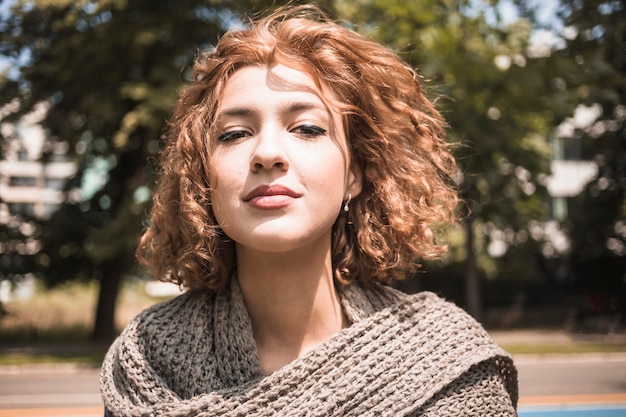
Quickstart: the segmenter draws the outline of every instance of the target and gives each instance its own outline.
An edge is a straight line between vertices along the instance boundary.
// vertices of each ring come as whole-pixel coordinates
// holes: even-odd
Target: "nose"
[[[284,171],[289,170],[289,162],[285,146],[285,142],[283,137],[278,129],[266,129],[258,133],[256,144],[253,151],[250,168],[252,172],[258,172],[264,169],[278,169]]]

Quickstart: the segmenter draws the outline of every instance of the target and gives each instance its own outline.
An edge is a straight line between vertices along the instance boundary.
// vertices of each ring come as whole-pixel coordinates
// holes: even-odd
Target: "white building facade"
[[[47,109],[45,105],[39,105],[35,111],[25,116],[15,123],[4,123],[0,125],[1,132],[4,139],[2,151],[3,158],[0,162],[0,202],[4,209],[16,214],[22,214],[42,219],[48,218],[65,199],[63,189],[68,179],[77,173],[77,162],[66,159],[67,147],[65,143],[52,144],[46,140],[46,133],[40,123]],[[42,161],[42,155],[46,152],[46,162]],[[5,106],[0,112],[11,111]]]

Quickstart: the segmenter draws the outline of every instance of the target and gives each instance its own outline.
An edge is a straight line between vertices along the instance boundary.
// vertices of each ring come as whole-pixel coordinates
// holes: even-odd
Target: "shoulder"
[[[507,400],[502,403],[505,407],[516,406],[518,395],[518,387],[517,372],[512,357],[497,344],[484,327],[469,314],[453,303],[430,292],[422,292],[407,297],[407,302],[416,313],[423,326],[428,329],[427,336],[439,347],[431,353],[437,357],[446,357],[451,370],[457,368],[459,376],[448,389],[461,390],[468,386],[474,386],[479,387],[482,393],[494,390],[491,395],[502,395]]]
[[[191,312],[204,313],[204,317],[211,313],[215,298],[215,293],[208,291],[190,291],[171,299],[156,304],[145,309],[134,318],[128,326],[134,325],[143,327],[148,326],[163,326],[167,323],[171,323],[175,325],[179,321],[192,319],[199,314],[193,314],[189,315]]]
[[[454,396],[470,387],[478,387],[471,392],[484,392],[492,387],[508,401],[509,407],[516,402],[517,390],[517,376],[511,357],[495,343],[483,326],[455,304],[430,292],[407,294],[388,287],[369,287],[363,290],[364,298],[372,303],[375,311],[353,324],[356,332],[362,328],[369,335],[381,332],[378,336],[370,338],[371,342],[362,349],[368,349],[366,357],[376,357],[393,362],[393,369],[399,372],[391,379],[393,387],[407,386],[413,391],[422,386],[425,391],[419,395],[420,401],[413,399],[405,404],[400,400],[398,407],[414,409],[436,393],[449,389]],[[411,394],[407,393],[407,398],[412,398]]]
[[[215,293],[207,290],[208,291],[189,291],[167,300],[155,304],[142,311],[137,317],[142,318],[154,315],[162,315],[170,313],[175,313],[181,309],[187,309],[190,304],[200,304],[208,302],[215,298]]]
[[[457,313],[468,314],[454,303],[441,296],[429,291],[424,291],[411,294],[404,293],[398,290],[393,289],[391,290],[399,294],[400,299],[412,304],[415,308],[422,309],[437,310],[452,311]]]
[[[486,332],[480,323],[465,311],[454,303],[432,292],[426,291],[410,294],[405,293],[392,287],[379,287],[374,292],[378,294],[377,298],[383,300],[382,305],[383,308],[389,308],[397,314],[414,317],[415,320],[426,321],[433,321],[432,325],[436,327],[445,327],[449,329],[451,325],[454,327],[460,327],[465,330],[474,329],[482,334]]]
[[[443,327],[449,329],[452,324],[456,327],[461,327],[465,329],[474,329],[480,333],[485,332],[481,325],[462,309],[453,303],[431,292],[423,292],[408,294],[389,286],[376,284],[367,286],[351,285],[339,288],[345,311],[353,322],[356,322],[373,315],[378,312],[383,312],[400,317],[404,321],[409,320],[421,324],[432,321],[428,328]]]
[[[485,395],[499,396],[497,407],[516,407],[518,396],[518,385],[517,372],[512,357],[497,344],[484,327],[469,314],[453,303],[431,292],[423,292],[404,296],[404,300],[396,305],[400,313],[410,317],[414,324],[420,328],[420,332],[429,362],[445,364],[446,372],[457,376],[449,381],[445,389],[464,393],[470,386],[479,396]],[[493,415],[495,414],[473,414],[466,415]]]
[[[467,312],[455,304],[431,292],[421,292],[411,295],[400,293],[400,301],[390,307],[401,320],[410,322],[419,329],[419,333],[424,340],[425,344],[433,347],[429,354],[437,356],[448,356],[448,360],[462,368],[468,368],[484,361],[491,361],[506,374],[515,372],[511,356],[498,345],[484,327]]]
[[[420,334],[434,343],[438,344],[439,348],[446,348],[450,351],[457,351],[462,348],[470,356],[480,353],[479,357],[510,356],[499,347],[484,327],[467,312],[453,303],[431,292],[421,292],[410,295],[404,295],[400,301],[390,308],[403,320],[408,320],[420,329]],[[466,357],[461,355],[460,360]],[[437,349],[436,353],[442,350]]]
[[[153,355],[161,351],[170,344],[178,344],[185,340],[198,329],[209,329],[213,322],[215,299],[215,294],[208,291],[190,291],[174,298],[154,305],[139,313],[125,328],[117,339],[118,344],[141,346],[141,350],[152,359],[157,360]],[[110,351],[114,351],[116,347],[112,346]]]
[[[393,290],[399,293],[399,302],[395,305],[397,309],[416,316],[421,320],[428,320],[431,324],[432,328],[444,328],[448,331],[461,331],[465,332],[472,330],[482,335],[487,335],[486,331],[481,324],[463,309],[452,302],[434,293],[426,291],[413,294],[406,294]]]
[[[422,417],[435,417],[455,415],[472,416],[504,416],[511,417],[518,416],[516,412],[518,397],[517,380],[502,374],[502,369],[497,360],[487,360],[473,366],[461,375],[447,384],[411,415]]]
[[[383,323],[388,326],[392,323],[396,324],[388,330],[404,332],[420,340],[421,351],[430,355],[438,355],[444,352],[469,352],[468,355],[476,358],[475,352],[480,352],[482,358],[491,355],[509,355],[500,349],[482,325],[460,307],[431,292],[421,292],[414,294],[407,294],[387,286],[372,286],[358,290],[354,290],[345,297],[349,300],[349,307],[356,307],[357,315],[350,311],[349,317],[356,317],[355,322],[366,320],[372,324]]]
[[[137,385],[133,378],[137,377],[140,369],[144,374],[140,377],[155,381],[159,381],[170,389],[183,386],[180,380],[187,376],[185,370],[196,369],[200,362],[208,362],[212,360],[211,352],[216,295],[208,291],[193,291],[147,308],[133,319],[109,348],[101,367],[101,389],[115,392],[120,381]],[[197,343],[200,338],[204,343]]]

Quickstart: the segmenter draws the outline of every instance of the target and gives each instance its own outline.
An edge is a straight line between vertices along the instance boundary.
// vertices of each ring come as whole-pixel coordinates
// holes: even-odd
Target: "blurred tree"
[[[150,195],[147,185],[151,180],[152,166],[146,162],[159,150],[159,139],[181,83],[187,79],[190,65],[199,49],[209,47],[226,28],[240,24],[238,15],[268,7],[274,2],[267,0],[187,0],[175,2],[167,0],[82,0],[78,1],[58,0],[34,1],[16,0],[8,13],[0,16],[0,55],[10,59],[16,67],[0,76],[0,97],[2,103],[19,102],[19,109],[9,114],[3,114],[2,122],[16,121],[42,101],[50,104],[44,124],[49,134],[48,141],[69,143],[69,155],[78,161],[79,173],[66,187],[67,203],[38,229],[42,248],[32,257],[9,250],[3,251],[0,273],[7,277],[29,262],[48,285],[78,278],[100,280],[100,289],[93,335],[95,340],[110,340],[114,335],[114,308],[121,279],[133,266],[133,254]],[[3,223],[0,233],[15,241],[21,240],[18,225]]]
[[[2,257],[0,272],[14,270],[18,262],[33,262],[49,285],[74,278],[99,279],[102,285],[93,337],[100,340],[112,338],[114,305],[121,277],[134,266],[132,256],[146,208],[150,201],[149,184],[153,167],[145,162],[158,151],[160,135],[180,85],[187,78],[189,66],[197,50],[209,46],[226,27],[239,24],[238,14],[264,8],[275,2],[267,0],[189,0],[174,2],[164,0],[34,1],[17,0],[10,14],[0,17],[0,54],[12,58],[19,66],[18,76],[0,75],[0,103],[19,100],[19,110],[0,119],[13,121],[44,100],[51,105],[45,123],[51,140],[70,143],[70,152],[80,164],[79,175],[67,185],[67,204],[37,230],[42,242],[41,250],[29,260],[21,256]],[[498,2],[485,3],[466,0],[424,0],[336,0],[321,3],[332,4],[340,17],[355,23],[355,29],[392,47],[419,69],[440,99],[439,104],[451,126],[451,135],[457,146],[467,207],[464,244],[453,247],[452,258],[466,259],[466,306],[475,316],[480,317],[479,274],[495,276],[500,264],[489,257],[487,248],[499,242],[501,255],[525,245],[538,246],[530,230],[533,221],[546,216],[544,181],[549,162],[548,132],[572,112],[572,100],[554,74],[571,59],[531,53],[531,26],[527,20],[503,21],[498,13]],[[14,226],[5,229],[18,240],[24,238]],[[75,189],[82,189],[82,199],[77,199]]]
[[[599,169],[596,177],[572,205],[571,214],[567,223],[572,243],[569,259],[574,289],[596,294],[602,301],[595,306],[596,313],[626,314],[626,3],[622,0],[586,0],[574,1],[564,0],[559,11],[566,27],[563,47],[552,55],[553,65],[559,67],[564,90],[572,107],[585,106],[595,112],[596,117],[590,125],[574,130],[570,139],[578,140],[582,143],[581,158],[596,161]]]
[[[0,211],[0,268],[3,272],[0,276],[0,278],[6,278],[15,281],[36,269],[33,255],[39,250],[40,244],[36,237],[40,229],[36,220],[19,214],[11,213],[3,207]],[[0,299],[0,309],[2,302]]]
[[[482,315],[478,273],[485,274],[496,265],[487,254],[487,248],[491,243],[491,232],[498,231],[507,239],[498,242],[505,248],[524,244],[531,239],[528,230],[532,220],[543,220],[547,214],[545,178],[549,168],[550,147],[547,137],[556,116],[546,97],[553,89],[544,76],[544,60],[529,55],[531,27],[526,19],[507,23],[498,16],[498,2],[483,3],[466,0],[433,0],[417,2],[406,0],[337,1],[338,14],[357,25],[357,29],[396,49],[427,78],[436,95],[443,95],[438,104],[450,124],[450,138],[459,145],[456,149],[463,177],[461,186],[467,206],[464,224],[465,232],[464,247],[455,249],[465,261],[466,309],[476,317]]]

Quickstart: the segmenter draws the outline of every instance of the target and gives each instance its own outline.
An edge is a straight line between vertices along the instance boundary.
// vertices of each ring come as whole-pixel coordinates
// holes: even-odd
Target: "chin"
[[[283,231],[289,229],[283,229],[273,233],[257,233],[253,236],[250,236],[246,239],[234,239],[238,246],[242,246],[253,251],[276,254],[294,252],[305,248],[312,250],[316,247],[330,248],[330,232],[312,235],[308,233],[304,235],[300,233],[290,234]]]

